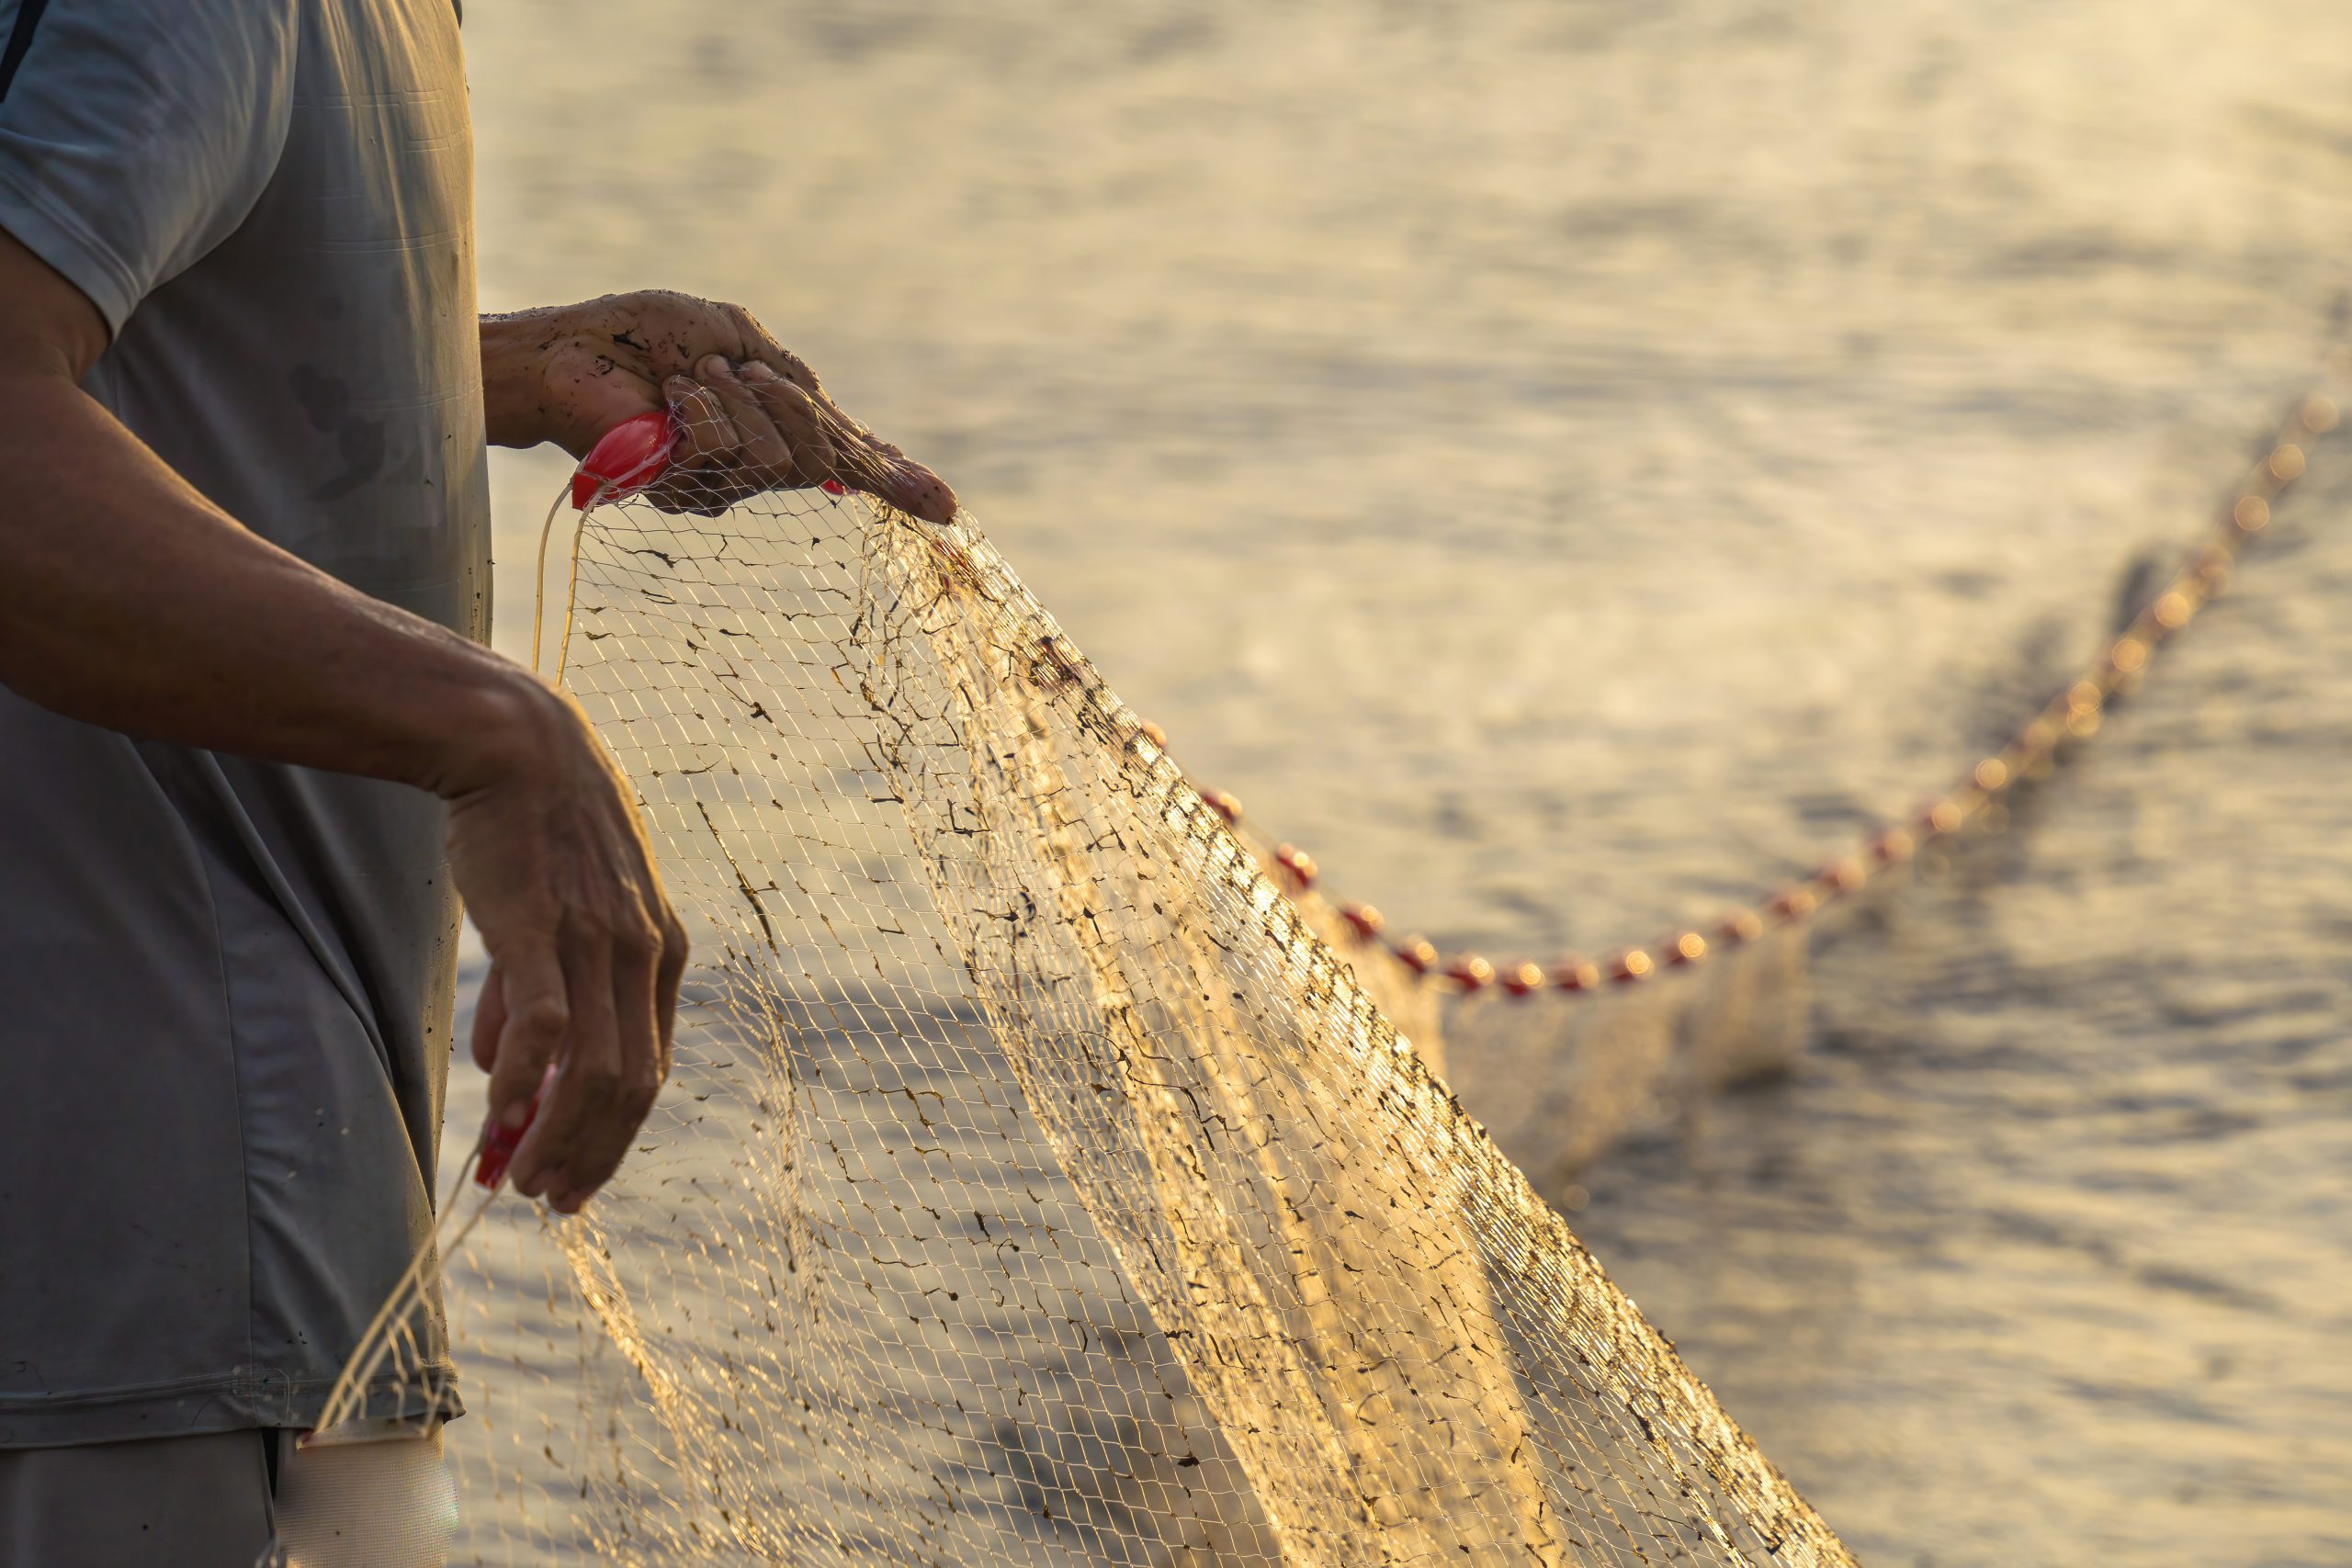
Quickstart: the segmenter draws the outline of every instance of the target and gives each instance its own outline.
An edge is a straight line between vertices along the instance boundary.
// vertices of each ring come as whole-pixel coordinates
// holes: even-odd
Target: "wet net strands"
[[[513,1201],[453,1204],[444,1249],[359,1359],[331,1420],[358,1413],[453,1355],[467,1415],[447,1429],[460,1491],[459,1562],[1838,1564],[1845,1551],[1473,1122],[1315,928],[1057,628],[968,518],[933,528],[853,495],[762,495],[708,517],[608,502],[582,523],[561,668],[636,786],[695,950],[672,1081],[621,1175],[581,1218],[556,1221]]]

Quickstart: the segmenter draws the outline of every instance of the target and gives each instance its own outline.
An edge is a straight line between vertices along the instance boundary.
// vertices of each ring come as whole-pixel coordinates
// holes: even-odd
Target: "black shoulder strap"
[[[35,30],[47,6],[47,0],[23,0],[17,11],[4,51],[0,52],[0,100],[5,98],[31,44]]]

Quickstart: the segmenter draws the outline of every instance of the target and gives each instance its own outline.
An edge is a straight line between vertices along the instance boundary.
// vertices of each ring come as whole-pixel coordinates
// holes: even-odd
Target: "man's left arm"
[[[647,493],[657,506],[709,513],[759,491],[835,482],[876,496],[912,515],[944,525],[956,513],[955,494],[932,471],[876,437],[835,405],[806,362],[776,343],[745,309],[665,291],[646,291],[481,319],[481,339],[487,431],[492,444],[521,447],[549,441],[582,457],[605,430],[635,415],[665,407],[679,419],[682,434],[666,476]]]

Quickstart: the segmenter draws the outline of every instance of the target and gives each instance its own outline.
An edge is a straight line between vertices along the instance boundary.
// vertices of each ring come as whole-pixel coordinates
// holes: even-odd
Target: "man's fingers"
[[[662,1077],[666,1079],[672,1060],[675,1016],[679,1001],[682,981],[690,955],[689,942],[683,926],[673,917],[668,917],[662,956],[657,973],[656,1014],[659,1026],[660,1063]]]
[[[838,470],[835,446],[820,407],[806,392],[763,364],[753,363],[741,367],[741,382],[755,395],[763,412],[794,448],[797,459],[790,482],[803,486],[818,484],[835,477]]]
[[[650,934],[616,941],[610,957],[610,1005],[618,1051],[609,1097],[599,1097],[595,1116],[580,1127],[561,1169],[554,1174],[546,1190],[552,1204],[562,1212],[575,1212],[613,1173],[657,1099],[666,1069],[662,1021],[658,1012],[662,956],[660,937]]]
[[[478,1067],[485,1073],[492,1071],[495,1063],[499,1040],[507,1018],[503,968],[493,964],[478,998],[471,1032],[471,1055]]]
[[[717,398],[740,439],[732,456],[738,467],[748,469],[744,479],[766,487],[793,482],[796,444],[778,429],[766,400],[719,355],[709,355],[696,367],[703,386]]]
[[[646,494],[661,509],[716,515],[747,492],[733,471],[733,455],[742,443],[741,435],[715,391],[686,376],[672,376],[664,384],[664,395],[680,431],[665,477]]]
[[[943,525],[954,520],[959,504],[954,492],[938,476],[923,465],[903,457],[890,458],[876,492],[901,511],[933,524]]]
[[[499,986],[503,1015],[497,1036],[487,1101],[492,1123],[514,1130],[528,1117],[531,1100],[539,1089],[547,1067],[562,1047],[571,1021],[562,972],[550,950],[537,948],[497,961],[493,977]]]
[[[842,446],[837,456],[842,479],[852,487],[876,496],[902,512],[933,524],[945,525],[955,517],[958,502],[951,490],[925,467],[901,456],[883,453],[874,445],[862,442],[854,446]]]
[[[877,496],[905,513],[944,525],[954,518],[958,504],[952,490],[926,467],[906,458],[899,447],[880,440],[825,393],[813,370],[801,357],[782,346],[745,310],[738,318],[749,358],[763,365],[804,393],[821,413],[836,452],[838,470],[843,481]]]
[[[707,353],[692,364],[692,375],[671,374],[660,389],[682,429],[667,474],[645,493],[662,510],[715,515],[762,490],[812,485],[836,479],[919,518],[939,525],[952,521],[958,504],[953,492],[933,472],[875,436],[827,395],[807,362],[775,341],[746,310],[719,306],[740,340],[741,358]]]
[[[664,387],[669,407],[680,431],[672,453],[673,468],[706,467],[724,457],[740,445],[740,438],[720,400],[713,389],[685,376],[670,377]]]
[[[582,1160],[583,1147],[598,1142],[598,1131],[607,1121],[619,1088],[619,1060],[610,948],[600,940],[567,942],[560,966],[568,1013],[564,1052],[536,1121],[517,1150],[511,1168],[514,1190],[526,1196],[564,1200],[573,1190],[572,1168]]]
[[[953,522],[960,509],[960,502],[951,487],[927,466],[909,460],[899,471],[901,504],[913,514],[933,523],[943,525]]]
[[[743,368],[743,378],[761,393],[772,417],[799,451],[802,482],[820,482],[828,477],[881,499],[903,512],[939,525],[953,519],[957,505],[953,492],[930,470],[864,431],[832,404],[756,364]],[[815,454],[821,450],[826,455],[825,472],[818,472]]]

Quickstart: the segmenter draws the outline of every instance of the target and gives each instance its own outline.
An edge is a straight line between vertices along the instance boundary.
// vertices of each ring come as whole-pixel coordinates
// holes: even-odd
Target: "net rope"
[[[579,525],[560,668],[638,790],[667,886],[695,941],[671,1080],[617,1179],[575,1219],[458,1187],[438,1239],[347,1371],[321,1427],[383,1412],[468,1408],[446,1431],[460,1501],[456,1562],[1839,1564],[1846,1551],[1465,1111],[1261,863],[1034,599],[967,514],[933,527],[856,494],[768,492],[701,514],[628,498],[594,506]]]

